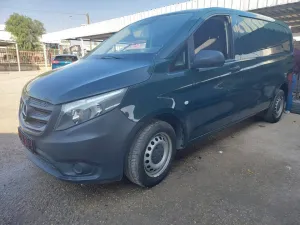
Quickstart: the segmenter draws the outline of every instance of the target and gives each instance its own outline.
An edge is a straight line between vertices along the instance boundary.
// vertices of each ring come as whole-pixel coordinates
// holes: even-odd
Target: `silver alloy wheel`
[[[146,150],[144,154],[144,169],[147,175],[151,177],[157,177],[161,175],[166,169],[167,168],[171,158],[172,152],[172,143],[171,139],[166,133],[162,132],[157,134],[149,141],[149,142],[146,148]]]
[[[284,96],[281,96],[277,98],[275,104],[275,108],[274,115],[276,118],[280,117],[280,116],[282,113],[284,109]]]

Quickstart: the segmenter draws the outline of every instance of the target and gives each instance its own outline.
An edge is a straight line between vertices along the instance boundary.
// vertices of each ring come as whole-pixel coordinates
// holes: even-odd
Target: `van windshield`
[[[193,13],[182,13],[180,14],[176,14],[166,15],[155,17],[150,18],[137,22],[126,27],[111,37],[111,38],[104,42],[91,53],[91,55],[116,54],[144,53],[155,53],[159,51],[170,38],[176,34],[179,30],[191,17]]]

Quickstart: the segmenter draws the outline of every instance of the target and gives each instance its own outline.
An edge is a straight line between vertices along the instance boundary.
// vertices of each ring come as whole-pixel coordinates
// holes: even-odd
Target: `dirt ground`
[[[38,72],[17,72],[13,73],[0,73],[0,94],[1,98],[0,111],[0,224],[131,224],[210,224],[249,224],[291,225],[300,223],[300,115],[286,114],[278,124],[270,124],[250,119],[217,134],[179,153],[169,176],[159,185],[151,189],[142,189],[126,181],[103,185],[81,185],[63,182],[56,179],[40,170],[27,159],[25,150],[21,144],[16,133],[18,124],[17,117],[17,112],[21,90],[25,83],[36,76]]]

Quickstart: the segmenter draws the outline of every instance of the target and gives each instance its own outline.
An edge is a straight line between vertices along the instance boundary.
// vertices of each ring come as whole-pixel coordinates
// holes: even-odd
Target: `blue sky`
[[[89,13],[91,22],[100,22],[100,21],[113,18],[127,15],[159,7],[181,2],[184,2],[188,0],[0,0],[0,24],[4,24],[9,17],[14,12],[28,16],[34,19],[37,19],[44,23],[47,32],[51,32],[73,27],[79,26],[86,23],[86,17],[83,15],[73,15],[76,14],[82,14]],[[72,14],[60,14],[54,12],[68,13]]]

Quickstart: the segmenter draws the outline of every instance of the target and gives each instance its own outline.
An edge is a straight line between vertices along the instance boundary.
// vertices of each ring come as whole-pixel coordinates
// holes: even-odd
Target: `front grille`
[[[50,103],[37,99],[24,95],[21,98],[19,115],[21,124],[24,128],[33,133],[39,134],[43,132],[44,131],[51,116],[54,107],[55,106]]]

